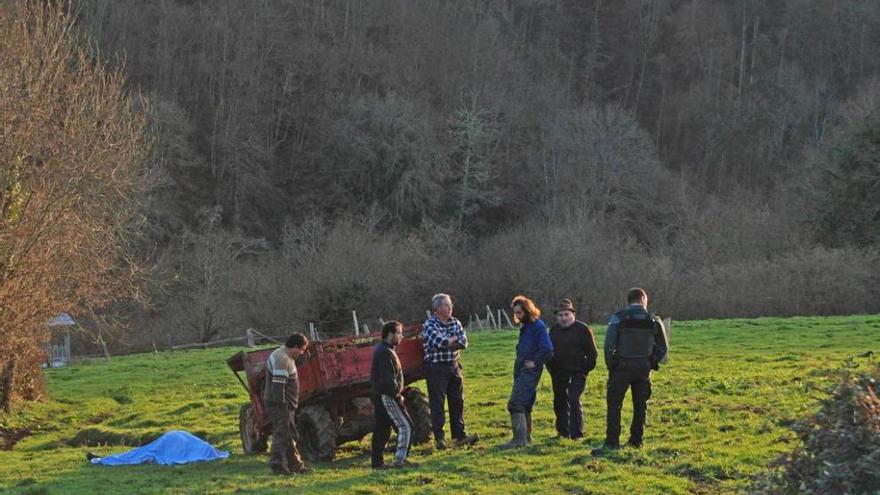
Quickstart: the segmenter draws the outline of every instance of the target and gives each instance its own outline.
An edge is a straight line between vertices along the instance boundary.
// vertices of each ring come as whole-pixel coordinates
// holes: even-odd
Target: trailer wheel
[[[413,443],[420,444],[430,441],[432,431],[429,400],[426,395],[416,388],[408,387],[403,392],[406,408],[413,422]]]
[[[337,434],[336,427],[328,411],[323,407],[314,405],[303,408],[297,416],[297,426],[299,441],[299,448],[305,458],[311,462],[322,461],[332,461],[335,455]]]
[[[243,450],[246,455],[261,453],[267,451],[267,437],[262,435],[257,428],[257,417],[251,403],[243,405],[240,409],[239,422],[240,432]]]

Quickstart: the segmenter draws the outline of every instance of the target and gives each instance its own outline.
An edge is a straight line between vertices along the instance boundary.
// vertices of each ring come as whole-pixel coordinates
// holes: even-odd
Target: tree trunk
[[[8,413],[11,408],[15,382],[14,378],[16,366],[16,359],[13,355],[8,364],[4,367],[0,376],[0,407],[3,411]]]

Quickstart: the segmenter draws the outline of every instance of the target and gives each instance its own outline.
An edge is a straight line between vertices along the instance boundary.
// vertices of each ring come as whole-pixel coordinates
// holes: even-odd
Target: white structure
[[[50,329],[50,338],[46,348],[48,356],[46,366],[54,368],[67,366],[70,361],[71,352],[70,347],[70,328],[76,325],[76,323],[71,316],[66,313],[61,313],[45,324]]]

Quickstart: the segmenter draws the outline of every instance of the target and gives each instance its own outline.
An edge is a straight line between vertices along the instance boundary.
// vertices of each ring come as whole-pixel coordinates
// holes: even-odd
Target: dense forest
[[[316,322],[326,334],[349,328],[352,309],[367,318],[419,319],[436,291],[452,293],[460,316],[506,304],[515,293],[527,293],[548,308],[562,297],[574,298],[585,320],[601,321],[619,305],[628,286],[645,286],[657,311],[678,318],[876,312],[880,269],[880,2],[873,0],[422,0],[155,0],[78,0],[70,2],[78,41],[98,63],[125,76],[127,92],[143,96],[152,152],[141,164],[149,185],[139,201],[142,224],[129,248],[139,267],[137,293],[91,314],[90,321],[121,349],[217,339],[252,327],[277,334]]]
[[[157,181],[149,208],[156,263],[150,322],[154,339],[205,340],[246,328],[295,328],[310,320],[347,327],[351,309],[368,316],[415,318],[422,314],[432,293],[442,290],[455,294],[460,314],[505,304],[515,292],[532,294],[545,304],[570,296],[595,320],[607,317],[630,285],[647,286],[658,310],[680,318],[877,311],[880,169],[880,4],[871,0],[711,1],[398,1],[136,1],[82,0],[78,23],[108,60],[121,62],[130,84],[150,97],[159,141]]]

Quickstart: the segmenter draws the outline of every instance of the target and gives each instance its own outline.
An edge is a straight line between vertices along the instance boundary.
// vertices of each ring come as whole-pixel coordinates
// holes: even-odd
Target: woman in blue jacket
[[[519,338],[516,349],[516,357],[514,365],[514,381],[511,395],[508,404],[508,410],[511,416],[512,439],[501,447],[508,448],[524,446],[530,444],[532,427],[531,414],[536,398],[536,391],[545,363],[552,358],[553,349],[546,325],[540,318],[540,311],[532,300],[522,295],[517,295],[511,303],[514,322],[520,325]]]

